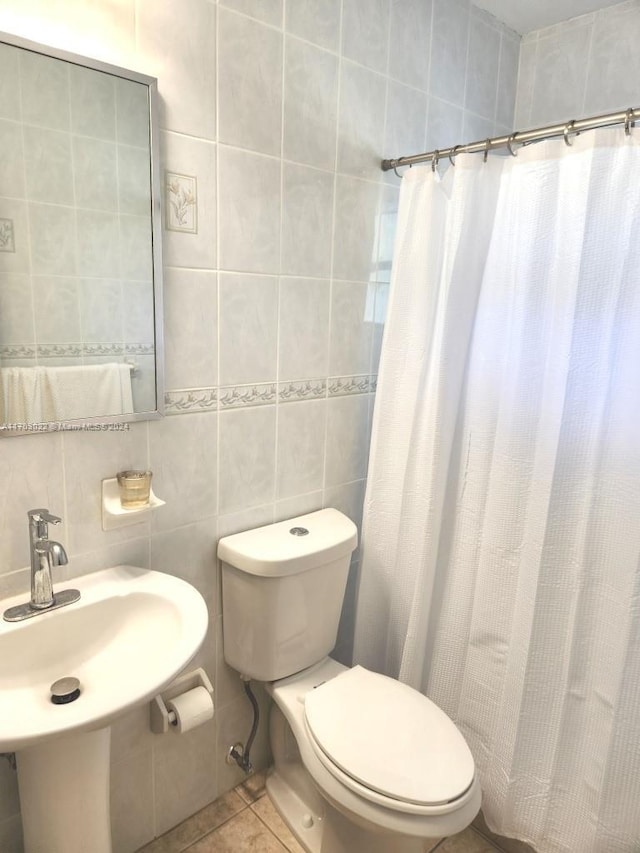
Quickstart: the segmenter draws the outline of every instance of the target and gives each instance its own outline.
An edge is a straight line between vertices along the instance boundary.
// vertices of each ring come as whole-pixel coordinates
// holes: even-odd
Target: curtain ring
[[[570,134],[575,124],[575,119],[566,124],[563,131],[563,135],[565,144],[569,147],[573,145],[572,141],[570,139]]]
[[[483,161],[485,163],[487,162],[490,149],[491,145],[491,140],[489,137],[485,142],[485,148],[484,152]]]
[[[402,175],[397,171],[397,167],[395,164],[393,167],[393,170],[396,176],[400,179],[402,179]]]
[[[432,158],[431,169],[433,173],[435,173],[439,163],[440,157],[440,153],[438,149],[435,149]]]
[[[448,157],[450,161],[451,165],[455,167],[456,163],[455,162],[455,157],[456,159],[458,149],[462,147],[461,145],[455,145],[449,154]]]
[[[506,145],[510,154],[514,157],[518,156],[517,155],[517,151],[513,150],[513,143],[518,132],[515,132],[508,137]]]
[[[634,109],[630,107],[626,112],[625,116],[624,129],[627,136],[631,136],[631,128],[635,127],[634,113]]]

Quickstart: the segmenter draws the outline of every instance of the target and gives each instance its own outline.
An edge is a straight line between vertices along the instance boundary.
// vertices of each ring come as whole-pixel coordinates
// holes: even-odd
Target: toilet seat
[[[377,804],[400,811],[418,814],[455,808],[474,782],[474,764],[472,755],[463,737],[449,717],[425,696],[398,681],[357,666],[318,686],[304,695],[304,712],[305,726],[313,751],[327,770],[355,793]]]

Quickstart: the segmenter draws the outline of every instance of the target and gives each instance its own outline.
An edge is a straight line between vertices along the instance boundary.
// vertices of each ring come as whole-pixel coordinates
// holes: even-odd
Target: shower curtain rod
[[[515,156],[514,145],[524,145],[550,138],[563,136],[567,145],[571,145],[571,135],[577,135],[585,131],[620,124],[625,124],[625,132],[629,134],[637,119],[640,119],[640,108],[631,108],[623,112],[612,113],[524,131],[518,131],[506,136],[501,136],[416,155],[382,160],[381,167],[383,171],[396,170],[400,167],[430,161],[434,170],[441,158],[448,157],[453,164],[457,155],[461,153],[484,153],[486,159],[491,150],[505,147]]]

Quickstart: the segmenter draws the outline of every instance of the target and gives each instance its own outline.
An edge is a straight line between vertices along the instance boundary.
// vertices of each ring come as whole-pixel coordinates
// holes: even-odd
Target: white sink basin
[[[73,585],[81,591],[80,601],[19,623],[0,622],[0,752],[17,751],[56,736],[106,727],[124,711],[151,698],[165,687],[198,651],[204,639],[208,622],[207,608],[202,596],[189,584],[171,575],[129,566],[119,566],[73,579]],[[76,701],[64,705],[54,705],[50,700],[50,685],[66,675],[79,678],[82,692]],[[25,600],[24,594],[2,603],[2,609]]]

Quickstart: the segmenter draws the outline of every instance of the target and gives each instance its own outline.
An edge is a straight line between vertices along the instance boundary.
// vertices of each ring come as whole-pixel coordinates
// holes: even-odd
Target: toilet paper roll
[[[169,713],[173,729],[179,733],[186,732],[211,719],[214,713],[213,699],[205,687],[198,686],[166,702],[166,706]],[[172,719],[172,712],[176,715]]]

